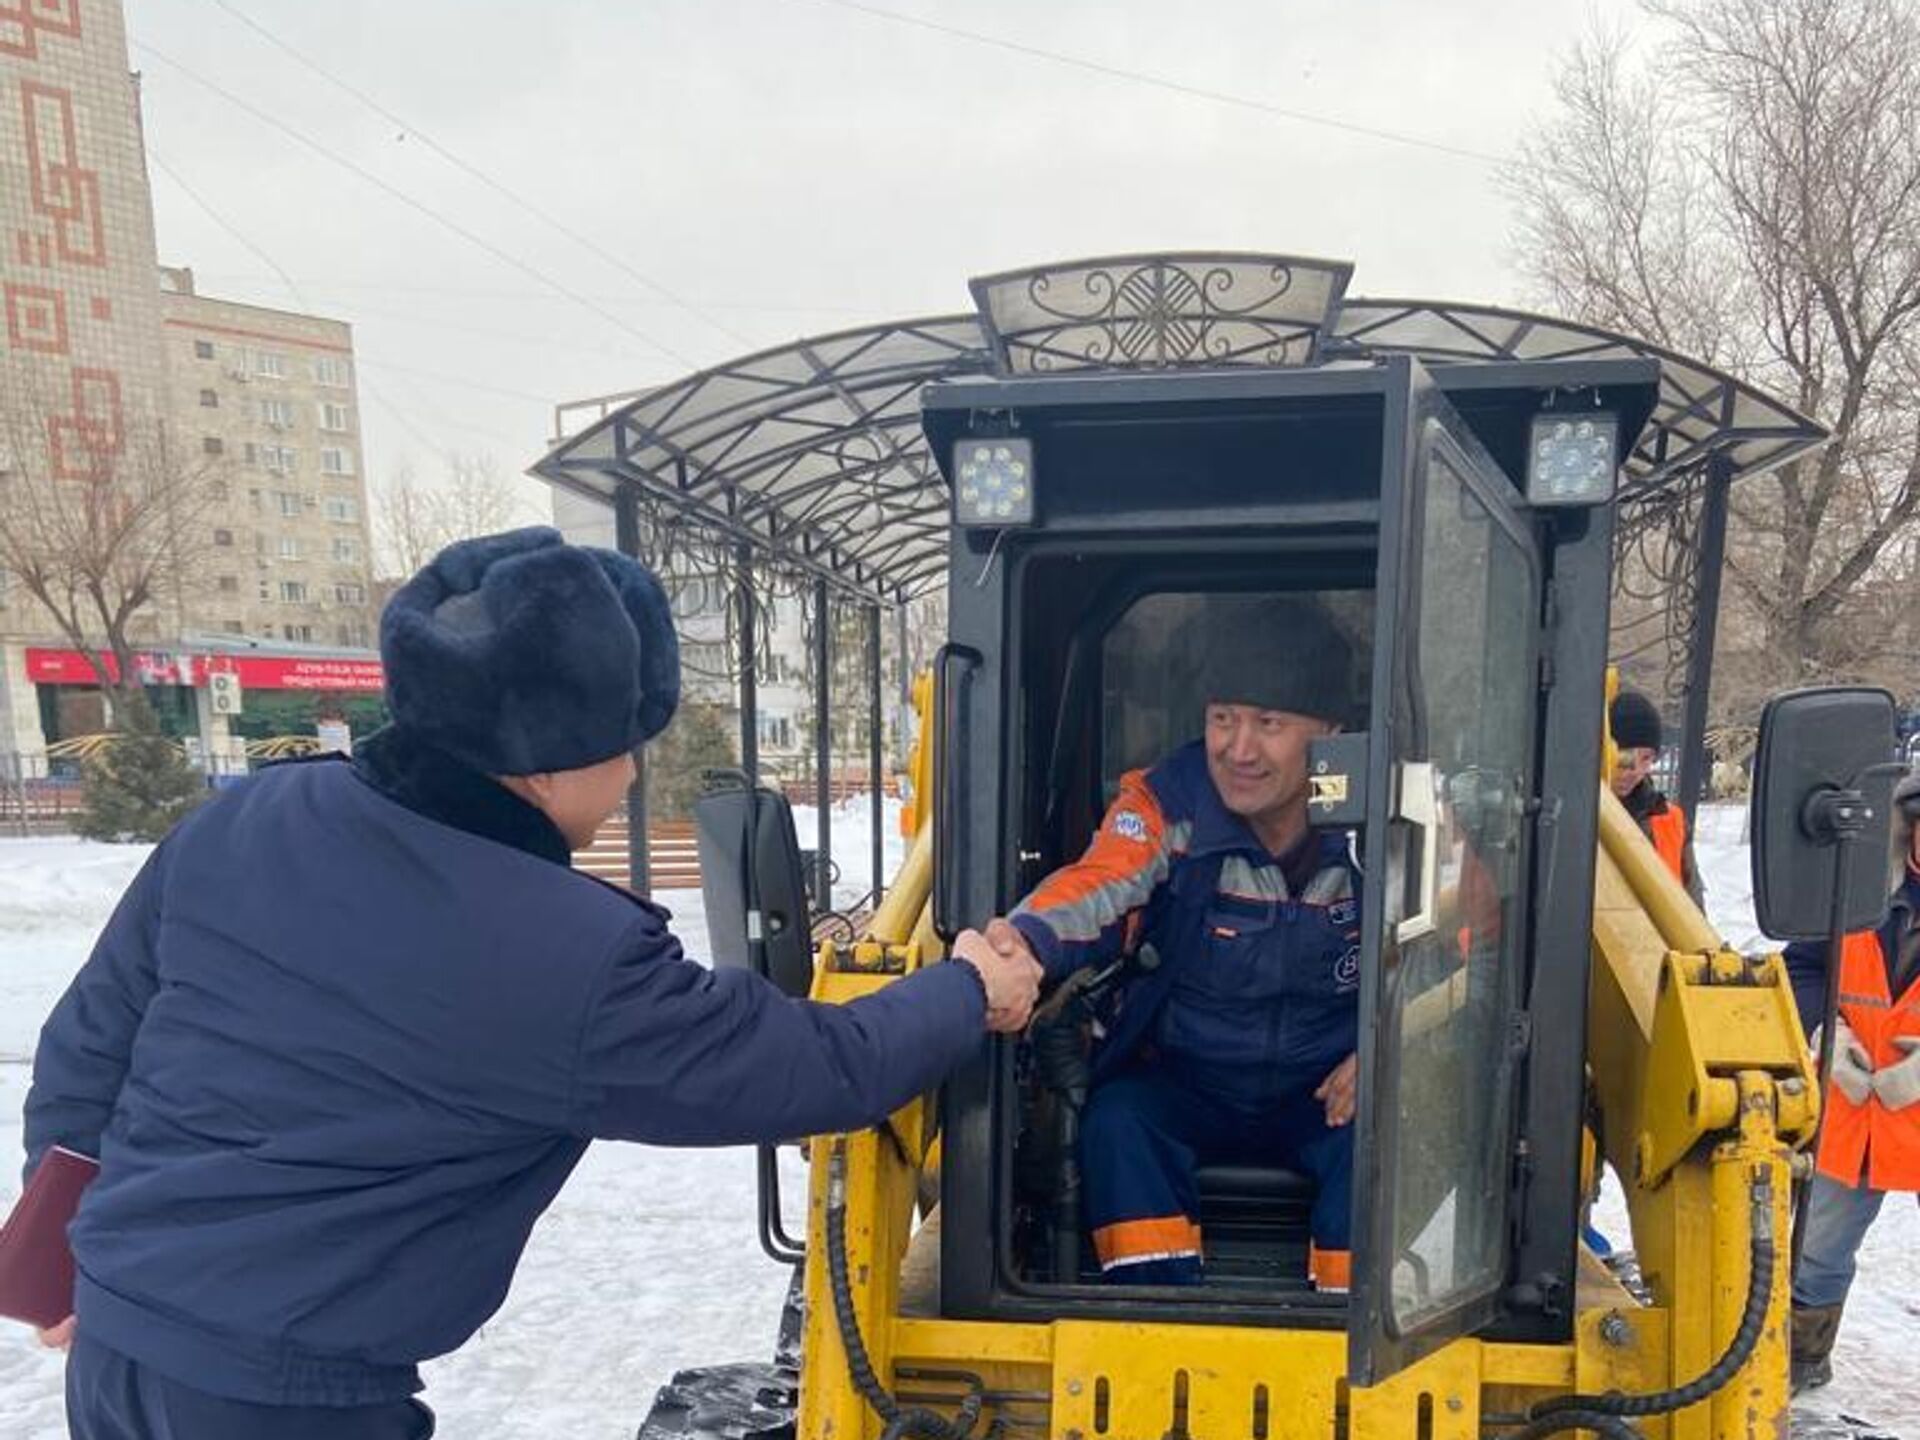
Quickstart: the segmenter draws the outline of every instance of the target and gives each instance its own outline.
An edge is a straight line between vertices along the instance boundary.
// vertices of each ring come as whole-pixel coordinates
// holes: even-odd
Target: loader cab
[[[942,738],[935,785],[935,924],[949,933],[1007,911],[1047,873],[1082,853],[1124,772],[1149,765],[1200,734],[1208,637],[1250,597],[1307,596],[1323,608],[1357,656],[1351,733],[1316,751],[1315,824],[1350,836],[1362,870],[1357,990],[1360,1030],[1351,1292],[1329,1295],[1306,1282],[1308,1179],[1265,1166],[1217,1166],[1199,1173],[1206,1282],[1171,1290],[1103,1282],[1072,1189],[1074,1081],[1039,1039],[998,1043],[945,1091],[940,1313],[971,1319],[1152,1319],[1345,1331],[1353,1381],[1370,1384],[1464,1332],[1563,1340],[1571,1324],[1591,870],[1600,761],[1614,475],[1653,406],[1659,366],[1643,359],[1436,367],[1401,357],[1294,369],[946,381],[924,392],[923,421],[952,493],[948,642],[935,668]]]

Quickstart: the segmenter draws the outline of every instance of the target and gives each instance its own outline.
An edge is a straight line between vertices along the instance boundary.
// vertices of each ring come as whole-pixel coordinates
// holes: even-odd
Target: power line
[[[446,229],[491,256],[568,299],[688,369],[701,369],[699,363],[646,333],[560,281],[427,206],[369,170],[174,59],[145,42],[136,42],[137,49],[260,121],[365,181],[391,198]]]
[[[1190,84],[1165,77],[1068,54],[852,0],[810,0],[816,4],[825,5],[1109,77],[1136,82],[1175,93],[1327,129],[1493,165],[1506,163],[1500,156],[1415,135],[1281,106],[1251,97]]]
[[[591,238],[550,215],[544,208],[531,203],[497,179],[460,156],[364,91],[332,72],[282,37],[226,0],[210,0],[213,4],[293,59],[414,138],[456,169],[528,212],[559,233],[687,313],[702,320],[737,343],[750,346],[754,343]]]

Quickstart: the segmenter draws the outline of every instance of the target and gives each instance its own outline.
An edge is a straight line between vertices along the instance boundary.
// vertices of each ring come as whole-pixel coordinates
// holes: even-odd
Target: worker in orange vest
[[[1694,856],[1686,814],[1654,785],[1652,776],[1662,745],[1662,722],[1658,710],[1645,694],[1624,690],[1614,699],[1609,712],[1610,729],[1617,749],[1616,767],[1610,781],[1612,790],[1696,903],[1704,906],[1704,895]]]
[[[1920,831],[1920,769],[1905,778],[1894,791],[1889,917],[1879,930],[1851,933],[1843,945],[1832,1076],[1826,1095],[1816,1174],[1810,1187],[1803,1254],[1792,1280],[1791,1383],[1795,1392],[1825,1384],[1831,1377],[1830,1357],[1855,1269],[1857,1251],[1889,1192],[1920,1194]],[[1827,944],[1791,944],[1784,954],[1810,1044],[1817,1055],[1827,993]]]

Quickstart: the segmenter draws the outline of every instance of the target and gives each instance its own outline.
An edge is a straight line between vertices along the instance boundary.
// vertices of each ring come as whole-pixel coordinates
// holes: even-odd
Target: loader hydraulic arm
[[[1774,1263],[1756,1278],[1753,1257],[1784,1248],[1794,1148],[1812,1136],[1818,1110],[1817,1090],[1783,963],[1777,955],[1748,958],[1728,949],[1614,796],[1601,787],[1587,1053],[1603,1152],[1625,1184],[1635,1250],[1655,1305],[1665,1316],[1664,1354],[1645,1356],[1648,1372],[1682,1380],[1706,1374],[1752,1323],[1754,1279],[1765,1281],[1764,1316],[1745,1365],[1706,1402],[1675,1411],[1673,1437],[1728,1437],[1751,1433],[1753,1416],[1782,1416],[1786,1405],[1786,1264]]]

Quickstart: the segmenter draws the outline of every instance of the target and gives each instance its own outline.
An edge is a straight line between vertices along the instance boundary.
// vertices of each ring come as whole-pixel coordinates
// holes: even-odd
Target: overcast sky
[[[194,267],[203,294],[330,314],[355,326],[368,474],[377,485],[406,463],[426,476],[449,448],[522,469],[543,451],[556,401],[656,384],[749,350],[871,321],[968,309],[967,277],[1041,261],[1156,248],[1230,248],[1326,255],[1356,262],[1352,292],[1515,303],[1523,298],[1495,161],[1551,112],[1554,65],[1592,17],[1632,22],[1626,0],[1245,0],[406,0],[127,0],[133,66],[142,73],[161,260]],[[1283,116],[1276,109],[1420,139],[1424,147]],[[928,26],[966,30],[1008,43],[992,45]],[[347,94],[300,57],[361,93]]]

